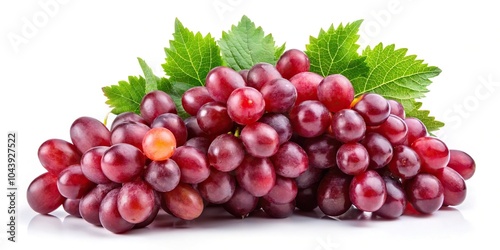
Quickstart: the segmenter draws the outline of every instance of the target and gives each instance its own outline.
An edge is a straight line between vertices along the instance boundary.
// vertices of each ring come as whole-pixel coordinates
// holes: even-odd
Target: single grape
[[[308,57],[303,51],[296,49],[289,49],[282,54],[278,60],[276,64],[276,68],[283,78],[288,79],[299,73],[304,72],[308,72],[310,68],[310,62]]]
[[[395,100],[389,99],[387,99],[388,102],[390,106],[390,114],[396,115],[402,119],[405,119],[406,117],[405,109],[401,103]]]
[[[112,130],[111,135],[111,144],[124,143],[130,144],[136,147],[142,151],[143,150],[142,145],[142,141],[146,133],[150,130],[150,126],[141,123],[130,121],[127,122],[123,122],[118,125]]]
[[[134,228],[144,228],[148,226],[154,222],[161,208],[161,198],[160,193],[155,191],[154,193],[155,199],[155,200],[152,212],[150,214],[143,222],[138,223],[134,225]]]
[[[228,112],[229,111],[224,104],[216,102],[210,102],[201,106],[196,116],[197,122],[200,129],[204,132],[209,135],[217,135],[229,132],[233,127],[233,121]]]
[[[196,189],[194,189],[190,184],[181,183],[171,191],[162,193],[164,199],[167,207],[171,214],[181,219],[186,220],[192,220],[198,218],[202,213],[204,209],[203,199],[202,198]]]
[[[367,126],[374,126],[382,124],[390,115],[391,107],[388,101],[382,96],[378,94],[374,93],[368,93],[361,96],[360,98],[352,108],[354,110],[358,112],[363,118]]]
[[[318,186],[317,193],[317,202],[318,206],[323,213],[329,216],[338,216],[344,214],[351,207],[352,203],[349,197],[349,186],[351,182],[352,177],[344,174],[339,171],[329,171],[322,179]]]
[[[319,100],[327,107],[330,112],[337,112],[341,110],[350,108],[351,103],[354,98],[354,89],[352,83],[344,76],[340,74],[334,74],[325,77],[318,86],[317,91],[317,95]]]
[[[114,128],[123,123],[128,122],[134,122],[141,123],[147,125],[148,125],[147,121],[141,116],[140,115],[136,113],[131,111],[126,111],[128,112],[123,112],[117,115],[112,122],[110,130],[111,132],[115,129]]]
[[[278,71],[272,64],[266,63],[258,63],[254,65],[253,65],[248,72],[246,79],[247,85],[254,88],[258,90],[260,90],[263,85],[268,82],[275,79],[280,78],[282,77],[280,73]]]
[[[85,176],[87,178],[91,181],[97,184],[102,184],[109,183],[112,181],[105,176],[102,170],[101,165],[102,155],[103,157],[104,153],[109,147],[105,146],[97,146],[90,149],[83,154],[81,158],[80,164],[82,172]]]
[[[187,117],[184,121],[188,134],[188,140],[195,137],[207,137],[209,136],[208,133],[207,133],[201,129],[198,123],[197,118],[196,116],[189,116],[191,117]]]
[[[121,188],[115,188],[107,193],[101,202],[99,210],[99,220],[102,226],[109,231],[117,234],[121,234],[130,231],[134,226],[134,224],[127,221],[122,218],[119,212],[118,207],[118,195]]]
[[[237,181],[239,185],[251,194],[256,197],[261,197],[267,194],[274,187],[276,180],[276,175],[274,167],[270,159],[268,158],[259,158],[247,155],[243,161],[240,165],[235,171]]]
[[[48,139],[39,146],[38,151],[38,158],[43,167],[49,172],[55,175],[59,174],[61,171],[71,165],[77,164],[80,162],[81,154],[75,145],[67,141],[60,139]]]
[[[108,129],[103,123],[96,119],[91,117],[84,117],[86,116],[75,119],[70,128],[70,137],[72,142],[78,149],[82,153],[86,152],[89,149],[96,146],[111,146],[111,133]]]
[[[261,117],[262,118],[258,121],[264,123],[272,127],[278,133],[279,139],[279,143],[280,145],[290,140],[293,134],[293,132],[292,127],[289,118],[283,114],[277,113],[266,113]]]
[[[327,168],[336,167],[336,157],[337,151],[340,146],[340,143],[331,137],[326,135],[322,135],[312,138],[306,138],[301,145],[308,155],[309,165],[314,167],[323,169]]]
[[[476,165],[474,159],[468,154],[461,150],[451,149],[450,152],[450,158],[447,166],[455,170],[456,171],[466,180],[470,179],[474,174],[475,173]]]
[[[308,100],[302,102],[294,107],[290,112],[289,116],[292,127],[294,132],[300,136],[308,138],[314,137],[318,136],[322,134],[327,130],[330,125],[331,120],[329,111],[322,103],[316,100]]]
[[[266,83],[261,87],[260,91],[262,94],[265,104],[265,111],[269,112],[280,113],[285,113],[291,110],[294,105],[297,98],[297,91],[294,85],[289,81],[283,78],[277,78]]]
[[[388,166],[388,170],[389,169],[393,175],[404,180],[409,179],[420,173],[421,168],[421,164],[420,159],[416,152],[411,148],[407,146],[403,145],[399,145],[394,147],[394,152],[393,157],[391,161]]]
[[[194,138],[190,138],[184,145],[184,146],[188,146],[196,148],[206,154],[208,154],[208,150],[211,143],[212,142],[211,139],[210,139],[206,137],[192,137]]]
[[[209,177],[197,185],[197,188],[201,196],[207,201],[213,204],[222,204],[228,201],[232,196],[235,190],[236,186],[236,182],[235,177],[231,174],[227,172],[222,172],[212,168]]]
[[[148,124],[151,124],[155,118],[162,114],[167,113],[178,113],[174,102],[170,95],[160,90],[153,90],[145,95],[142,99],[139,107],[141,116],[145,119]]]
[[[317,189],[318,184],[316,183],[315,185],[307,188],[301,189],[298,190],[297,195],[295,200],[296,206],[299,210],[308,212],[312,211],[318,207],[317,194],[318,187]]]
[[[340,146],[337,152],[336,157],[336,164],[340,170],[346,174],[351,175],[357,175],[362,173],[366,171],[368,167],[370,161],[368,152],[365,147],[361,144],[356,142],[352,142],[350,143],[346,143]]]
[[[246,82],[240,74],[234,70],[228,67],[222,66],[218,66],[209,71],[206,77],[205,84],[211,98],[218,102],[226,103],[232,91],[238,88],[246,86]]]
[[[351,109],[344,109],[334,113],[331,122],[331,127],[333,135],[337,140],[344,143],[360,141],[364,136],[366,131],[366,125],[361,115],[357,112]]]
[[[235,89],[230,95],[227,101],[227,112],[230,118],[239,124],[243,125],[247,125],[253,123],[257,121],[261,118],[265,111],[265,103],[264,99],[262,95],[259,91],[254,88],[250,87],[240,87],[242,88]]]
[[[91,181],[85,177],[79,164],[75,164],[70,166],[62,171],[58,174],[57,187],[60,194],[66,198],[71,199],[79,199],[82,197],[92,189],[94,188],[95,184]]]
[[[295,105],[297,105],[304,101],[309,100],[318,100],[317,91],[318,87],[320,83],[324,78],[320,75],[316,73],[307,71],[308,72],[304,72],[298,73],[293,76],[289,80],[295,87],[297,91],[297,97]]]
[[[406,124],[403,119],[402,119],[397,116],[391,114],[383,123],[377,126],[371,128],[370,131],[379,133],[385,137],[394,146],[402,144],[406,141],[408,128]]]
[[[200,107],[209,102],[215,101],[214,100],[210,95],[206,87],[204,86],[195,86],[197,87],[192,87],[184,92],[181,98],[181,102],[182,106],[186,112],[192,116],[196,116],[197,113],[200,108]]]
[[[406,199],[403,187],[397,180],[392,179],[388,177],[383,177],[386,187],[387,192],[387,196],[386,200],[382,206],[382,207],[377,210],[372,214],[388,219],[395,219],[399,217],[404,213],[406,206]]]
[[[265,199],[261,199],[261,203],[262,209],[266,214],[272,218],[286,218],[291,216],[295,210],[295,202],[294,200],[290,202],[286,203],[274,203],[270,201]]]
[[[450,158],[450,152],[446,144],[441,140],[436,137],[426,136],[420,138],[416,140],[411,144],[411,148],[417,153],[420,159],[422,171],[430,173],[434,173],[439,170],[447,166]]]
[[[81,218],[80,212],[79,211],[79,207],[80,199],[66,199],[63,203],[62,205],[64,210],[65,211],[69,214],[75,217],[80,218]]]
[[[164,161],[152,161],[149,163],[144,171],[143,177],[145,182],[149,184],[153,189],[159,192],[167,192],[172,190],[179,184],[181,176],[181,172],[179,167],[175,161],[171,159],[168,159]]]
[[[297,177],[295,179],[298,189],[305,189],[310,187],[319,182],[322,178],[327,170],[314,167],[314,166],[309,165],[309,167],[301,174]]]
[[[104,153],[101,160],[101,168],[105,176],[109,179],[114,182],[120,183],[124,183],[132,180],[139,176],[142,172],[145,165],[146,160],[143,154],[140,150],[133,146],[129,144],[119,143],[120,144],[115,144],[107,149]]]
[[[183,119],[179,115],[171,113],[166,113],[158,116],[151,124],[151,128],[162,127],[167,129],[171,131],[175,137],[176,145],[184,145],[187,140],[188,134],[187,128]]]
[[[377,133],[372,132],[368,132],[362,140],[361,142],[364,146],[368,152],[370,160],[369,168],[374,169],[379,169],[385,166],[390,162],[393,157],[393,148],[390,142],[383,136]]]
[[[369,170],[358,175],[354,176],[351,182],[349,190],[349,195],[350,199],[354,206],[359,209],[366,212],[372,212],[376,211],[382,207],[386,200],[387,196],[387,192],[384,180],[382,178],[375,170]]]
[[[177,148],[171,158],[173,160],[177,163],[181,172],[181,177],[180,181],[184,183],[192,184],[196,184],[201,182],[208,178],[210,174],[208,160],[205,153],[198,149],[193,147],[187,146],[182,146]]]
[[[207,156],[210,165],[216,169],[223,172],[227,172],[231,171],[235,169],[240,165],[244,158],[245,154],[245,150],[243,145],[240,139],[230,134],[221,134],[213,140],[208,148]]]
[[[250,155],[263,158],[272,156],[278,151],[279,147],[279,137],[277,132],[270,126],[266,124],[260,122],[256,122],[251,124],[244,127],[241,131],[240,138],[246,150]]]
[[[52,212],[61,206],[66,199],[59,193],[57,186],[57,182],[58,176],[50,172],[45,172],[34,179],[29,185],[27,189],[27,201],[30,207],[36,212],[42,214],[48,214]]]
[[[411,117],[409,117],[404,119],[405,122],[408,128],[407,134],[406,145],[411,145],[417,138],[428,136],[428,132],[426,126],[424,125],[422,121],[417,118]]]
[[[467,191],[466,184],[464,179],[458,172],[453,169],[449,167],[445,167],[438,171],[435,176],[437,177],[443,186],[443,194],[444,196],[443,205],[448,206],[456,206],[461,204],[465,200]]]
[[[242,218],[247,217],[250,213],[256,209],[258,204],[259,198],[254,196],[243,188],[238,186],[237,185],[233,195],[227,202],[223,204],[223,208],[232,215],[238,218]]]
[[[96,186],[83,197],[80,199],[79,208],[79,212],[82,218],[86,221],[92,224],[98,226],[102,226],[99,217],[99,211],[100,205],[102,201],[108,192],[116,188],[120,187],[120,184],[116,183],[109,183],[107,184],[99,184]]]
[[[122,218],[128,222],[136,224],[143,222],[150,216],[154,209],[155,203],[155,194],[153,189],[141,179],[133,181],[125,183],[120,189],[117,199],[117,207],[120,214]]]
[[[277,175],[275,184],[268,194],[264,195],[263,198],[268,201],[272,203],[279,204],[284,204],[292,202],[295,198],[298,190],[295,179],[278,176]]]
[[[417,211],[423,214],[430,214],[438,210],[443,205],[444,197],[444,191],[443,186],[437,177],[433,175],[426,173],[420,173],[405,183],[405,193],[407,197],[408,201],[413,207]]]
[[[173,155],[176,148],[176,140],[174,135],[169,129],[161,127],[156,127],[150,129],[144,136],[142,143],[143,152],[146,157],[154,161],[161,161],[169,159]]]
[[[309,165],[308,162],[308,158],[307,154],[304,150],[299,144],[290,141],[281,145],[279,149],[276,154],[271,157],[271,159],[277,174],[283,177],[294,178],[299,176],[306,171]]]

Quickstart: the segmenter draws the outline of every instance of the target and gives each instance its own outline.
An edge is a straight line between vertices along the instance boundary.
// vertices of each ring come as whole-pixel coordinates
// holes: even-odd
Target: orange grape
[[[157,127],[149,130],[145,135],[142,142],[143,152],[148,158],[154,161],[161,161],[169,159],[173,154],[176,147],[176,142],[174,134],[169,130],[165,128],[161,127]]]

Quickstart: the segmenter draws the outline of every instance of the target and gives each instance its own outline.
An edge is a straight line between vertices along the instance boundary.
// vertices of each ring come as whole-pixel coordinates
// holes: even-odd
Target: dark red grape
[[[317,89],[317,95],[319,100],[327,107],[330,112],[337,112],[341,110],[350,108],[351,103],[354,98],[354,89],[350,81],[344,76],[340,74],[334,74],[325,77],[320,83]]]
[[[405,183],[405,191],[408,201],[412,206],[415,210],[423,214],[430,214],[438,210],[443,205],[444,197],[444,191],[443,186],[437,177],[433,175],[426,173],[420,173]]]
[[[244,127],[241,131],[240,138],[246,150],[250,155],[263,158],[272,156],[277,152],[280,146],[278,133],[270,126],[264,123],[256,122],[251,124]]]
[[[443,186],[443,190],[444,198],[443,205],[448,206],[456,206],[461,204],[465,200],[467,191],[466,184],[464,179],[458,172],[453,169],[449,167],[445,167],[437,172],[436,176],[439,180]]]
[[[282,54],[278,60],[276,64],[276,68],[283,78],[288,79],[299,73],[304,72],[308,72],[310,68],[310,62],[308,57],[303,51],[296,49],[289,49]]]
[[[262,197],[272,203],[281,204],[289,203],[293,201],[296,197],[298,188],[295,180],[291,178],[286,178],[277,175],[275,184],[268,194]]]
[[[240,74],[234,70],[228,67],[223,66],[219,66],[212,69],[208,73],[205,81],[205,85],[210,95],[214,100],[225,104],[232,91],[238,88],[246,86],[246,82]]]
[[[198,218],[202,213],[204,209],[203,199],[202,198],[196,189],[194,189],[190,184],[181,183],[171,191],[162,194],[169,212],[173,215],[181,219],[186,220],[192,220]]]
[[[259,91],[254,88],[250,87],[240,87],[242,88],[235,89],[230,95],[227,101],[227,112],[230,118],[239,124],[243,125],[247,125],[253,123],[257,121],[261,118],[265,111],[266,104],[262,95]]]
[[[293,134],[293,132],[291,124],[289,119],[284,114],[276,113],[267,113],[263,115],[259,121],[260,122],[264,123],[272,127],[278,133],[279,139],[279,143],[280,145],[290,140]]]
[[[140,112],[141,116],[145,119],[148,124],[151,124],[155,118],[162,114],[167,113],[178,113],[174,102],[170,95],[160,90],[155,90],[146,94],[143,98],[140,104]]]
[[[338,216],[344,214],[351,207],[352,203],[349,197],[349,188],[351,181],[352,177],[344,174],[339,171],[329,171],[323,178],[319,184],[317,191],[317,202],[318,206],[323,213],[329,216]]]
[[[351,182],[349,190],[349,195],[350,199],[354,206],[359,209],[366,212],[372,212],[376,211],[382,207],[386,200],[387,196],[387,192],[384,180],[382,178],[375,170],[369,170],[365,172],[358,175],[354,176]]]
[[[350,143],[346,143],[340,146],[337,152],[336,157],[336,164],[339,169],[346,174],[351,175],[356,175],[360,174],[364,172],[368,169],[369,161],[369,156],[368,152],[365,147],[361,144],[356,142],[352,142]]]
[[[45,172],[34,179],[29,185],[27,189],[27,201],[30,207],[36,212],[42,214],[48,214],[52,212],[61,206],[66,199],[59,193],[57,186],[57,175],[53,174],[49,172]]]
[[[306,152],[302,148],[299,144],[290,141],[281,145],[279,149],[276,154],[271,157],[271,159],[277,174],[283,177],[294,178],[299,176],[307,170],[308,166],[308,157]]]
[[[132,180],[139,176],[142,172],[146,161],[145,157],[141,151],[137,148],[129,144],[121,143],[112,146],[107,149],[104,153],[101,160],[101,167],[103,172],[106,177],[112,181],[119,183],[124,183]]]
[[[206,87],[204,86],[197,86],[189,89],[184,92],[181,98],[181,102],[182,106],[187,113],[195,117],[197,113],[200,108],[200,107],[209,102],[215,101],[214,100],[210,95]]]
[[[435,137],[427,136],[420,138],[416,140],[411,144],[411,148],[417,153],[420,159],[422,171],[430,173],[434,173],[443,168],[447,166],[450,158],[450,152],[446,144],[441,140]]]
[[[331,120],[329,111],[322,103],[316,100],[308,100],[302,102],[294,107],[290,112],[289,116],[292,127],[294,132],[300,136],[308,138],[314,137],[318,136],[322,134],[327,130],[330,125]]]
[[[209,135],[217,135],[231,131],[233,127],[233,121],[228,114],[226,106],[221,103],[215,102],[210,102],[203,105],[199,110],[196,116],[197,122],[200,129],[204,132]]]
[[[231,171],[235,169],[240,165],[244,158],[245,154],[245,150],[241,140],[233,135],[229,134],[222,134],[215,138],[212,142],[208,148],[207,155],[209,163],[211,166],[220,171],[227,172]]]
[[[263,85],[268,82],[275,79],[280,78],[282,77],[280,73],[278,71],[272,64],[266,63],[258,63],[254,65],[253,65],[248,72],[246,79],[247,85],[247,86],[252,87],[258,90],[260,90]]]
[[[67,141],[60,139],[49,139],[42,143],[38,149],[38,158],[43,167],[48,171],[56,175],[60,173],[64,169],[71,165],[80,163],[81,154],[75,145]]]
[[[320,75],[316,73],[307,71],[308,72],[304,72],[298,73],[293,76],[289,80],[295,87],[297,91],[297,98],[295,103],[297,105],[304,101],[309,100],[318,100],[317,91],[318,86],[324,78]]]
[[[122,218],[118,210],[118,195],[121,188],[115,188],[107,193],[101,202],[99,210],[99,220],[102,226],[106,229],[116,234],[121,234],[130,231],[134,227],[133,223],[128,222]]]
[[[228,212],[234,216],[238,218],[242,218],[246,217],[255,210],[258,204],[259,198],[254,196],[243,188],[238,186],[237,185],[233,195],[227,202],[223,204],[223,208]]]
[[[103,123],[96,119],[91,117],[87,117],[83,116],[76,119],[72,124],[70,128],[70,135],[72,143],[76,146],[81,153],[85,152],[89,149],[96,146],[111,146],[111,133],[108,129]]]
[[[365,147],[368,152],[370,160],[369,167],[372,169],[379,169],[385,166],[390,162],[393,157],[393,148],[390,142],[383,136],[377,133],[372,132],[368,132],[362,140],[361,142]]]
[[[137,224],[145,221],[150,216],[154,209],[155,205],[155,194],[153,189],[141,179],[133,181],[125,183],[120,189],[117,199],[117,207],[120,214],[123,219],[131,223]]]
[[[331,128],[333,136],[339,141],[345,143],[352,142],[356,142],[360,140],[364,137],[366,130],[366,125],[361,115],[355,111],[350,109],[344,109],[334,113],[331,122]]]
[[[447,166],[455,170],[456,171],[466,180],[470,179],[474,174],[475,173],[476,165],[474,159],[468,154],[461,150],[451,149],[450,152],[450,158]]]
[[[209,177],[197,185],[197,188],[201,196],[207,201],[213,204],[222,204],[228,201],[232,196],[235,190],[236,184],[235,177],[231,174],[226,172],[222,172],[212,168]]]
[[[187,146],[182,146],[177,148],[171,158],[171,159],[175,161],[179,167],[181,173],[181,177],[180,181],[184,183],[195,184],[199,183],[208,178],[210,171],[209,167],[208,160],[205,153],[198,149],[193,147]]]
[[[361,96],[360,98],[352,108],[354,110],[358,112],[363,118],[367,126],[374,126],[382,124],[388,117],[390,115],[391,107],[387,100],[382,96],[378,94],[374,93],[368,93]]]
[[[260,90],[264,99],[265,103],[265,109],[267,112],[284,113],[288,112],[294,105],[296,101],[297,97],[297,91],[294,85],[289,81],[283,78],[278,78],[268,82],[264,84]]]
[[[58,175],[57,186],[58,190],[61,195],[69,199],[79,199],[92,189],[94,188],[95,184],[91,181],[85,177],[79,164],[74,165],[70,166],[59,173],[61,174]]]
[[[390,219],[395,219],[399,217],[404,213],[406,206],[406,199],[404,191],[402,185],[397,181],[388,177],[383,177],[386,186],[387,192],[387,196],[386,200],[382,206],[376,211],[372,213],[383,218]]]
[[[178,184],[180,182],[181,174],[179,167],[175,161],[171,159],[168,159],[164,161],[152,161],[149,163],[144,171],[143,177],[145,182],[146,182],[155,190],[159,192],[167,192],[173,190]]]
[[[183,119],[179,115],[171,113],[166,113],[158,116],[151,124],[151,128],[162,127],[167,129],[171,131],[174,135],[176,141],[176,145],[180,146],[185,144],[187,140],[188,134],[187,128]]]
[[[267,158],[259,158],[247,155],[239,167],[235,171],[236,175],[236,179],[239,185],[251,194],[256,197],[261,197],[267,194],[274,187],[276,180],[276,175],[274,167],[271,161]]]
[[[420,159],[416,152],[411,148],[407,146],[403,145],[399,145],[394,147],[394,152],[393,157],[390,163],[389,162],[388,168],[394,176],[404,179],[409,179],[413,177],[419,173],[421,169],[421,164]]]

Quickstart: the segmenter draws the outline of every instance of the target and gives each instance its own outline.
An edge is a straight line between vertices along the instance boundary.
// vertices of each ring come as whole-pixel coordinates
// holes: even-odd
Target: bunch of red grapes
[[[39,160],[47,171],[33,180],[27,191],[27,198],[32,210],[42,214],[50,213],[62,206],[66,212],[115,233],[122,233],[151,224],[161,210],[182,220],[192,220],[201,216],[206,206],[217,206],[238,218],[245,217],[260,209],[272,218],[284,218],[292,215],[295,210],[311,211],[317,209],[327,216],[339,216],[354,208],[387,219],[397,218],[409,210],[423,214],[430,214],[445,206],[461,205],[466,196],[466,181],[475,173],[474,159],[464,151],[449,149],[443,141],[429,134],[424,124],[416,118],[406,117],[404,107],[398,102],[374,93],[366,93],[356,97],[351,81],[339,73],[324,77],[309,71],[310,63],[306,54],[294,48],[285,52],[275,65],[260,62],[248,70],[238,71],[222,66],[211,69],[206,78],[205,85],[189,89],[182,96],[182,107],[190,116],[184,120],[179,116],[173,99],[163,91],[152,91],[144,96],[138,113],[127,112],[117,115],[109,128],[98,120],[90,117],[78,117],[70,127],[70,140],[50,139],[41,144],[38,153]]]

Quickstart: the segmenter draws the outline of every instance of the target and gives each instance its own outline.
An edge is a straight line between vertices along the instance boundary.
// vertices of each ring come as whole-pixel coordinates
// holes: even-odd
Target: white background
[[[18,131],[18,243],[7,242],[7,200],[2,191],[0,207],[0,249],[18,249],[31,246],[58,249],[75,247],[98,248],[193,249],[209,248],[228,249],[325,249],[414,249],[446,247],[450,249],[468,249],[483,241],[498,246],[496,229],[500,221],[496,211],[500,205],[498,197],[498,163],[500,74],[499,70],[500,44],[498,7],[495,1],[417,1],[395,0],[360,1],[254,1],[232,0],[178,1],[58,1],[53,0],[25,1],[2,0],[0,4],[0,83],[2,150],[0,168],[6,168],[6,131]],[[26,188],[35,177],[44,172],[36,156],[39,145],[49,138],[69,139],[69,126],[78,116],[90,116],[103,120],[109,110],[100,87],[114,84],[130,75],[142,74],[136,58],[144,58],[157,74],[161,75],[165,55],[163,49],[172,37],[174,20],[177,16],[186,27],[204,34],[210,33],[217,39],[243,16],[247,15],[267,33],[272,33],[278,44],[286,42],[288,48],[304,49],[310,35],[317,36],[319,29],[361,19],[365,20],[361,28],[362,46],[395,43],[398,48],[408,48],[410,53],[430,64],[440,67],[443,72],[434,79],[423,105],[447,125],[437,134],[451,147],[464,150],[476,158],[477,174],[468,181],[468,198],[460,206],[425,217],[406,216],[394,221],[376,221],[367,218],[341,221],[299,214],[280,220],[260,217],[237,220],[223,213],[209,213],[201,219],[186,223],[163,217],[156,227],[134,231],[125,235],[116,235],[69,216],[61,208],[49,216],[39,216],[30,209],[25,198]],[[0,170],[0,187],[6,191],[7,170]],[[24,37],[23,43],[17,45],[10,40],[15,35]],[[42,4],[48,2],[56,3],[47,10]],[[29,22],[36,28],[25,32]]]

